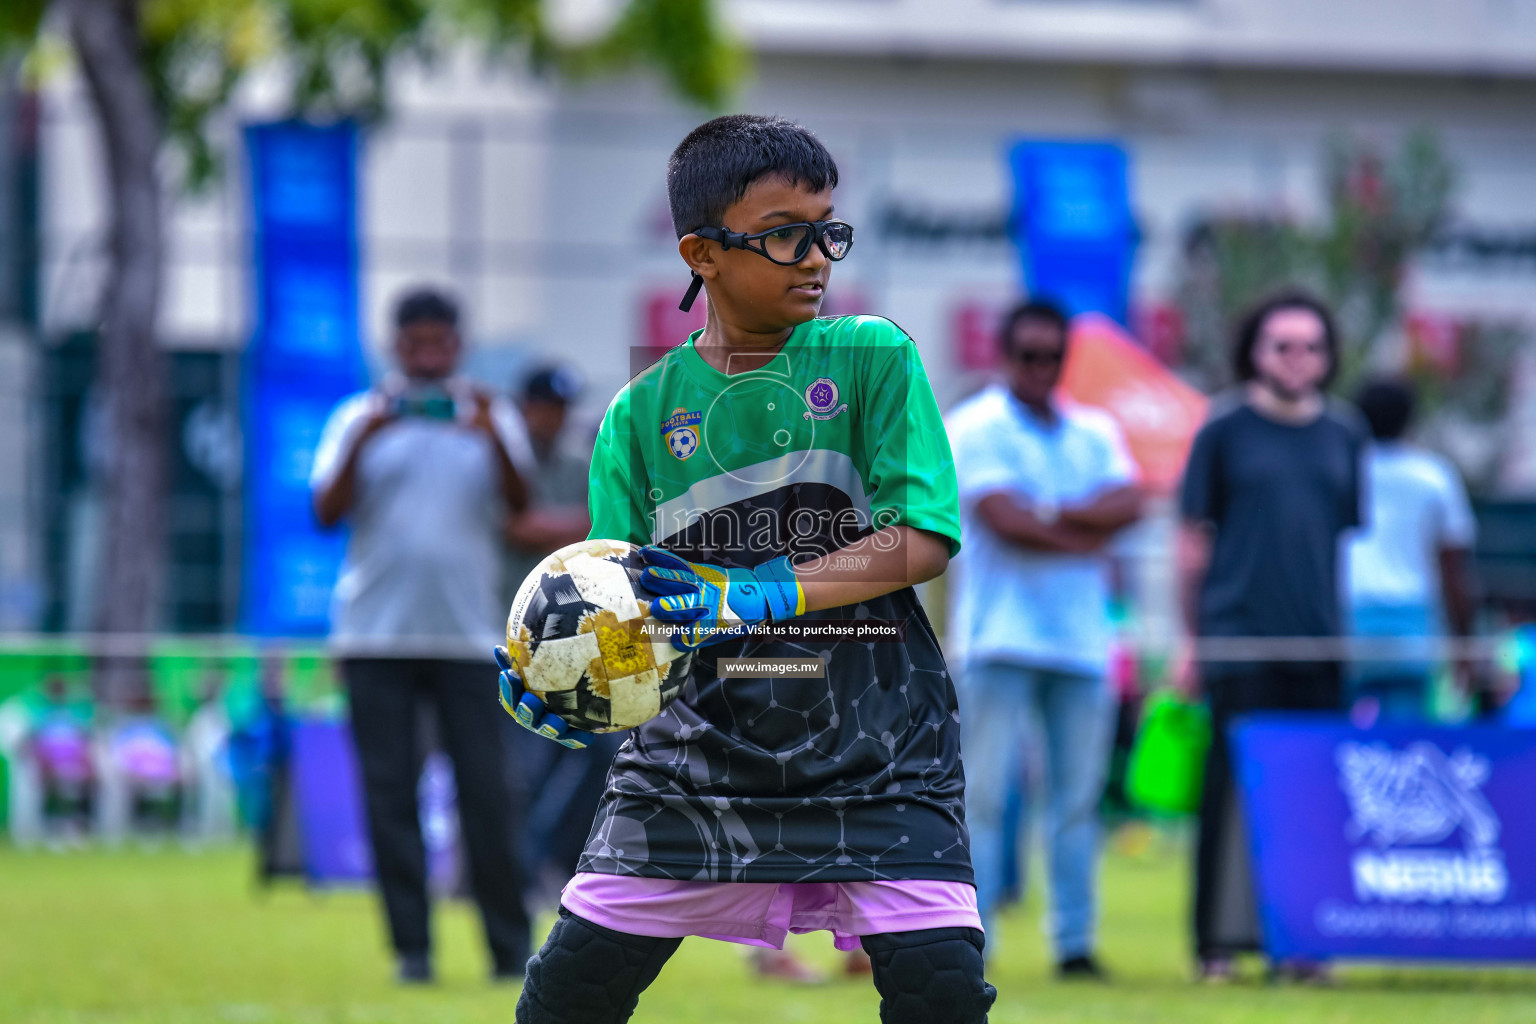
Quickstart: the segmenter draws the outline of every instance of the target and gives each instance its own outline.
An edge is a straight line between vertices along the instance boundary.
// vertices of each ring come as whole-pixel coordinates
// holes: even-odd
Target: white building
[[[860,230],[857,254],[837,275],[871,309],[892,315],[919,339],[943,379],[950,312],[967,291],[1008,291],[1019,285],[1016,252],[994,232],[1012,203],[1004,148],[1017,137],[1114,139],[1131,154],[1132,200],[1144,236],[1133,290],[1143,302],[1166,298],[1176,273],[1181,232],[1201,210],[1280,207],[1304,216],[1318,208],[1319,156],[1329,132],[1345,130],[1390,148],[1416,126],[1434,129],[1463,174],[1457,207],[1463,223],[1500,239],[1536,233],[1536,0],[1101,0],[725,0],[729,21],[756,54],[733,107],[786,114],[816,129],[838,156],[845,176],[838,207]],[[662,171],[669,148],[707,112],[683,108],[652,81],[627,79],[560,88],[482,69],[468,59],[438,76],[400,75],[394,119],[371,139],[364,170],[362,224],[367,321],[378,341],[393,288],[422,276],[454,283],[464,295],[486,345],[518,344],[591,362],[597,390],[611,391],[618,378],[602,370],[624,346],[645,340],[642,308],[652,289],[685,283],[666,218]],[[164,333],[169,345],[240,346],[247,334],[246,207],[235,153],[229,182],[209,200],[182,203],[173,227]],[[102,211],[91,126],[77,92],[63,81],[51,89],[45,117],[45,318],[55,329],[85,318],[96,278]],[[1431,307],[1536,311],[1536,260],[1489,257],[1469,271],[1427,266],[1410,284],[1413,302]],[[599,18],[614,2],[565,0],[565,19]],[[950,242],[921,241],[923,226],[955,228]],[[255,89],[241,113],[276,115]],[[887,229],[893,211],[907,219],[899,238]]]

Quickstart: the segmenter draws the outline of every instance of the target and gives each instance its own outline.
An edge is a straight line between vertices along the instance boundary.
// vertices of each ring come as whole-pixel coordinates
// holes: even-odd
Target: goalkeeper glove
[[[503,707],[522,727],[571,749],[584,749],[589,741],[589,734],[571,726],[557,715],[549,711],[544,703],[534,694],[526,690],[505,648],[497,646],[495,650],[495,658],[501,670],[499,681],[499,698]]]
[[[683,651],[745,635],[753,625],[787,619],[805,613],[805,594],[787,555],[750,569],[730,569],[708,564],[690,562],[655,545],[642,547],[640,556],[647,566],[640,579],[641,585],[658,596],[651,606],[651,614],[656,620],[681,627],[671,636],[674,647]]]

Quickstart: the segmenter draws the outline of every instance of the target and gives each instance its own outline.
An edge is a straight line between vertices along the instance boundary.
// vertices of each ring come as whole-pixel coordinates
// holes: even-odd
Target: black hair
[[[1355,402],[1368,424],[1373,437],[1379,441],[1392,441],[1401,438],[1406,432],[1415,412],[1416,396],[1411,386],[1399,380],[1378,379],[1367,382],[1360,387]]]
[[[1061,306],[1048,299],[1035,299],[1015,305],[1003,319],[998,334],[999,349],[1005,357],[1012,356],[1011,348],[1015,331],[1020,323],[1031,320],[1047,323],[1059,330],[1065,347],[1069,334],[1069,319]]]
[[[396,302],[394,318],[396,328],[402,328],[411,324],[425,322],[446,324],[451,327],[458,327],[459,312],[456,302],[443,292],[427,287],[419,287],[404,293]]]
[[[667,188],[672,220],[679,239],[700,227],[721,226],[725,210],[744,195],[751,183],[775,175],[816,192],[838,185],[838,170],[830,153],[809,130],[782,117],[740,114],[717,117],[693,129],[672,153],[667,165]]]
[[[1247,382],[1257,378],[1257,370],[1253,362],[1253,353],[1265,324],[1271,315],[1284,310],[1299,309],[1310,311],[1318,317],[1324,328],[1324,341],[1331,363],[1320,385],[1324,390],[1331,384],[1339,368],[1339,344],[1335,321],[1331,311],[1321,300],[1311,293],[1300,289],[1286,289],[1267,296],[1249,308],[1239,321],[1234,337],[1232,353],[1232,366],[1235,378],[1240,382]]]

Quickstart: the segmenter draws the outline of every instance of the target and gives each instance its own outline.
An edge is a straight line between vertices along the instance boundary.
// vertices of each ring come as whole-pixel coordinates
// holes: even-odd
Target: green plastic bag
[[[1154,814],[1173,816],[1192,814],[1198,811],[1202,789],[1205,758],[1211,741],[1211,728],[1208,711],[1203,704],[1191,704],[1172,691],[1160,690],[1148,695],[1127,770],[1126,793],[1133,804]]]

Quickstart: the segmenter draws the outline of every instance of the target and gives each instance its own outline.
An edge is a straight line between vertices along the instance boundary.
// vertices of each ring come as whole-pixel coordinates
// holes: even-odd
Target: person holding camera
[[[457,375],[462,349],[456,305],[442,293],[424,289],[405,294],[396,305],[394,348],[398,369],[373,390],[347,399],[331,414],[317,448],[310,481],[317,518],[327,528],[345,522],[352,531],[332,607],[332,641],[347,688],[375,865],[401,982],[418,983],[432,980],[426,857],[416,798],[424,754],[419,709],[430,702],[439,739],[452,763],[472,891],[480,907],[496,978],[518,978],[528,958],[530,936],[511,824],[513,805],[504,767],[505,737],[495,710],[496,667],[477,655],[500,638],[504,522],[526,505],[526,485],[518,467],[534,463],[525,429],[515,407]]]

